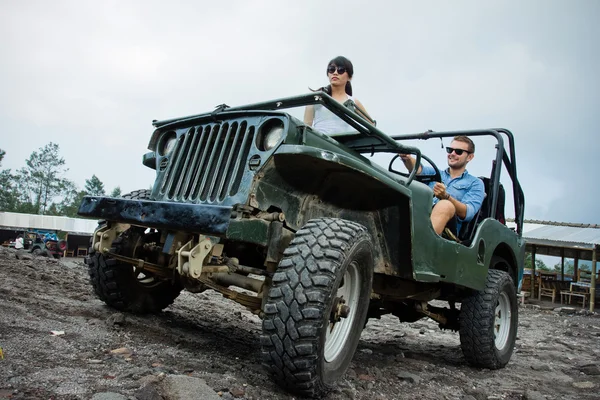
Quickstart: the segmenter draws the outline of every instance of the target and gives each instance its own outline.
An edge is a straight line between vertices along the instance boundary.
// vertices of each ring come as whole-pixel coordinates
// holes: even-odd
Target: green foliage
[[[567,275],[573,275],[574,273],[574,265],[573,261],[565,260],[564,267],[564,274]],[[558,263],[554,265],[554,271],[559,272],[561,271],[561,263]]]
[[[105,194],[104,184],[102,183],[96,175],[93,175],[92,178],[85,181],[85,185],[84,190],[88,195],[95,196],[104,196]]]
[[[88,194],[84,191],[78,191],[74,186],[68,193],[64,201],[64,206],[60,210],[60,215],[74,218],[78,218],[77,212],[82,201],[83,197]]]
[[[118,186],[114,188],[110,195],[110,197],[120,197],[122,193],[121,190],[122,189]]]
[[[0,171],[0,211],[9,211],[13,210],[17,207],[18,203],[18,197],[14,185],[14,177],[12,174],[10,169],[7,169]],[[6,153],[4,150],[0,149],[0,166],[3,159]]]
[[[538,270],[550,271],[550,268],[540,259],[536,259],[536,264],[535,262],[536,270]],[[524,266],[527,270],[532,268],[532,257],[531,253],[526,253],[525,262]]]
[[[15,183],[20,203],[15,211],[20,212],[28,212],[36,214],[46,214],[55,199],[64,195],[73,184],[68,179],[64,178],[64,174],[69,170],[65,167],[65,161],[59,154],[59,145],[51,142],[38,151],[34,151],[26,161],[26,167],[19,169],[15,177]]]
[[[9,169],[0,171],[0,211],[5,211],[22,213],[54,215],[77,217],[77,213],[83,197],[87,195],[105,195],[104,185],[96,175],[86,180],[84,190],[79,190],[75,184],[63,176],[68,170],[65,166],[65,160],[59,155],[59,146],[51,142],[37,151],[34,151],[26,161],[26,166],[13,173]],[[118,197],[122,190],[118,187],[113,190],[113,196]],[[0,148],[0,165],[6,153]]]

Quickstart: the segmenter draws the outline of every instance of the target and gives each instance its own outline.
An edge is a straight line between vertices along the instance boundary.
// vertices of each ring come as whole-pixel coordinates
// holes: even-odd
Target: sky
[[[249,1],[205,2],[183,1],[3,1],[0,16],[0,148],[7,151],[1,168],[21,169],[31,153],[51,141],[58,144],[69,169],[66,176],[81,188],[94,173],[109,191],[118,186],[125,192],[152,186],[155,172],[141,165],[153,128],[150,121],[206,112],[223,103],[233,106],[297,95],[327,84],[325,69],[329,60],[342,54],[354,62],[353,92],[378,123],[378,128],[390,135],[422,132],[426,130],[449,131],[504,127],[515,133],[518,174],[526,198],[525,218],[533,219],[600,224],[599,190],[597,180],[599,143],[595,130],[600,124],[600,2],[595,0],[463,1],[319,1]],[[494,149],[491,141],[477,140],[477,155],[468,168],[472,174],[488,176]],[[440,165],[445,165],[445,154],[439,142],[413,142]],[[376,159],[387,167],[386,158]]]

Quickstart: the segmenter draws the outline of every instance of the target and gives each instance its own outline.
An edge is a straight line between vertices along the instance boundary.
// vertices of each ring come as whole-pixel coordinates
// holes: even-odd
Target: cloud
[[[3,167],[20,168],[30,153],[51,140],[58,143],[70,169],[69,176],[81,186],[95,173],[109,189],[119,185],[126,191],[151,186],[154,174],[140,163],[152,130],[151,120],[205,112],[222,103],[236,105],[299,94],[326,83],[325,64],[340,53],[355,63],[354,90],[383,130],[391,134],[420,132],[426,129],[445,130],[503,127],[511,129],[516,136],[519,174],[526,196],[526,217],[600,223],[600,212],[593,202],[599,193],[592,176],[599,166],[596,155],[600,149],[594,129],[600,121],[597,110],[600,103],[599,53],[596,48],[600,30],[595,17],[600,14],[600,3],[549,1],[436,2],[419,4],[412,2],[377,2],[367,5],[353,0],[322,2],[234,1],[215,3],[141,1],[92,3],[72,1],[5,3],[0,20],[1,49],[0,84],[3,89],[0,98],[0,147],[7,151]],[[489,169],[494,144],[483,141],[472,167],[481,175]],[[418,143],[432,158],[444,160],[437,143]]]

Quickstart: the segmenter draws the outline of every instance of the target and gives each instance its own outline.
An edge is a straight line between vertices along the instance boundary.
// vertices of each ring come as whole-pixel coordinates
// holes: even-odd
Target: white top
[[[352,132],[356,132],[356,130],[324,106],[320,104],[316,104],[314,107],[314,117],[312,127],[322,133],[328,135],[339,133]],[[347,99],[354,100],[351,96],[347,95]]]

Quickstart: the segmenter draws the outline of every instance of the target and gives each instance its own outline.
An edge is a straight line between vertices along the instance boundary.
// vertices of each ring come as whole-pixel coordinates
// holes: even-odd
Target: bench
[[[525,304],[525,300],[526,298],[531,297],[531,293],[528,291],[521,291],[517,296],[520,300],[521,305],[523,305]]]
[[[566,297],[568,296],[569,299],[568,304],[571,304],[572,298],[573,297],[580,297],[582,300],[582,307],[585,308],[586,303],[586,299],[589,300],[589,293],[573,291],[562,291],[560,292],[561,298],[561,304],[563,304],[563,299],[564,297],[566,303]]]

